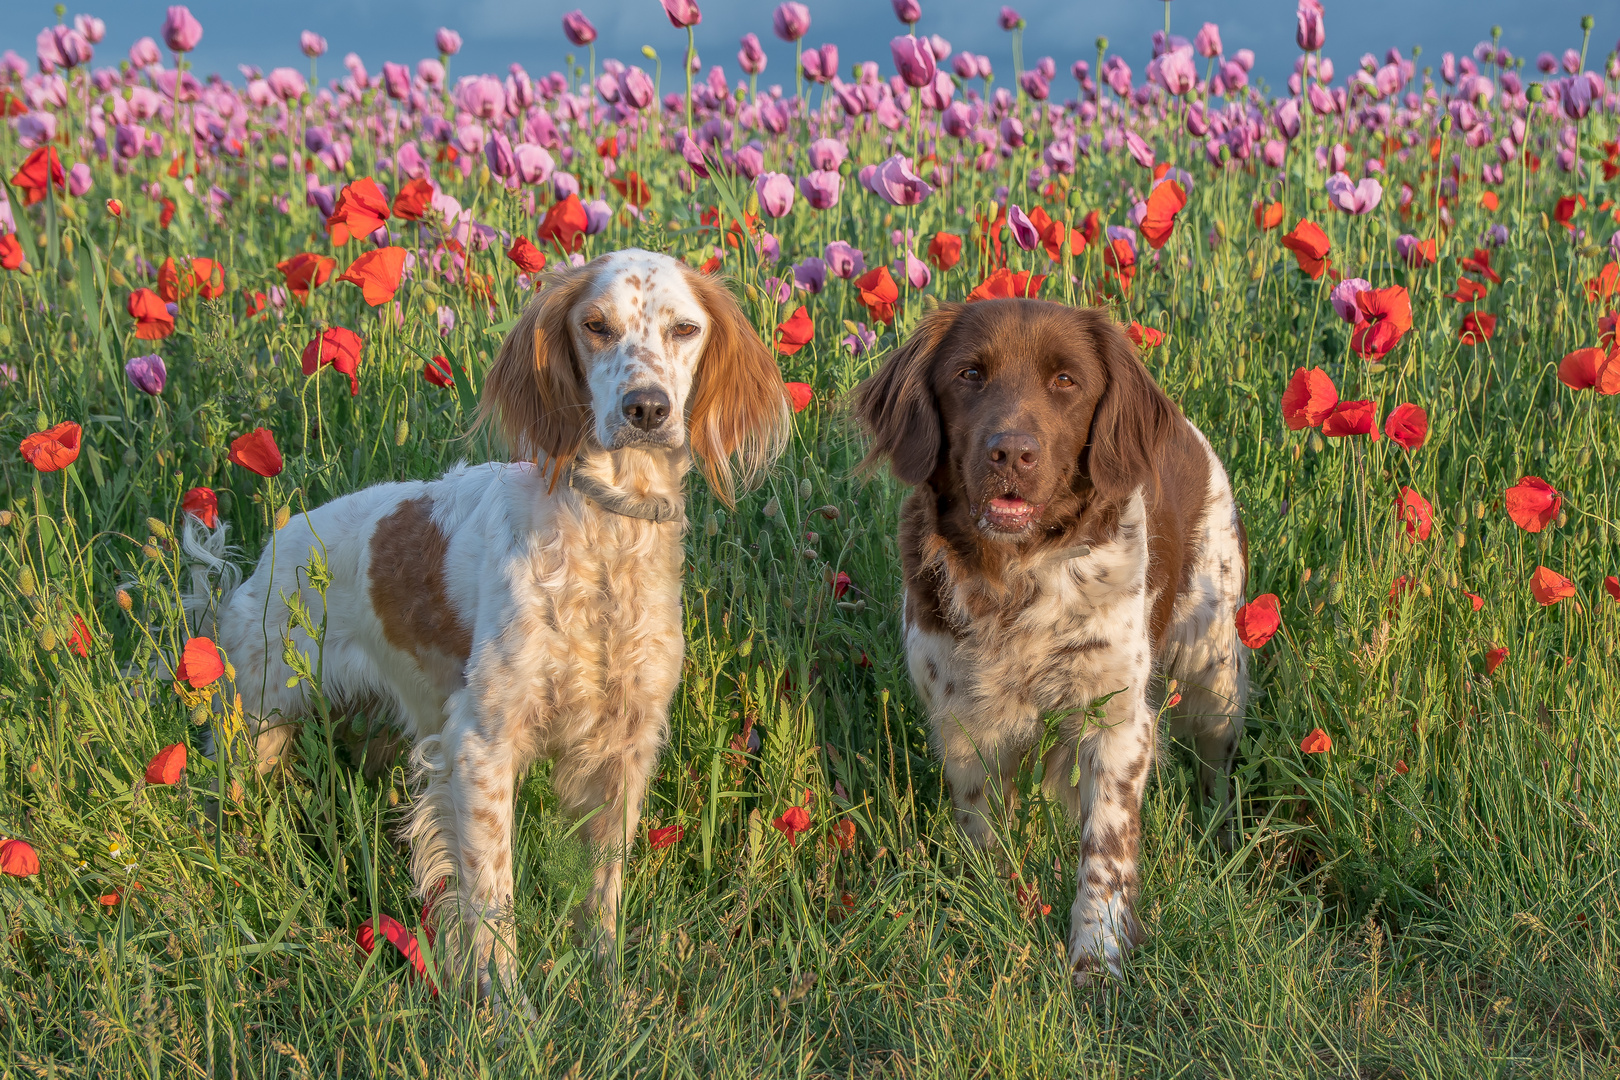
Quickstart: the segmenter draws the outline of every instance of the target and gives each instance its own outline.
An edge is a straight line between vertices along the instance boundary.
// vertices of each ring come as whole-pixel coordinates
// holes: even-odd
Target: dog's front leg
[[[630,745],[600,757],[585,751],[558,758],[553,774],[553,785],[566,812],[575,817],[589,817],[581,831],[594,847],[598,861],[584,914],[587,936],[593,937],[598,960],[610,964],[614,961],[624,862],[636,836],[648,779],[656,762],[659,739],[632,739]],[[661,730],[661,725],[654,723],[650,730]]]
[[[427,782],[416,803],[411,826],[414,874],[423,897],[435,897],[440,883],[448,876],[455,880],[455,892],[433,903],[442,936],[446,980],[470,988],[479,1000],[492,999],[497,1009],[508,1007],[525,1016],[533,1013],[518,976],[513,863],[514,793],[517,764],[510,742],[489,733],[497,729],[498,719],[479,715],[469,690],[461,690],[449,702],[449,718],[443,731],[419,742],[416,756]]]
[[[1076,897],[1071,909],[1068,961],[1082,979],[1100,965],[1119,976],[1125,953],[1141,940],[1142,932],[1134,910],[1139,883],[1137,866],[1140,841],[1140,810],[1154,744],[1154,718],[1141,687],[1132,687],[1110,700],[1102,717],[1076,718],[1076,736],[1051,751],[1045,772],[1046,787],[1059,793],[1083,822]],[[1080,768],[1078,785],[1069,784],[1077,754]]]

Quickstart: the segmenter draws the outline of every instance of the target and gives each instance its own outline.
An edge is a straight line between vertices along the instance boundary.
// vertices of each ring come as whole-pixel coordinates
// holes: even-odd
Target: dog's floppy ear
[[[486,377],[475,431],[498,430],[514,459],[536,460],[544,454],[558,470],[573,458],[593,421],[583,370],[573,345],[568,316],[587,291],[594,272],[588,267],[556,271],[549,275],[544,290],[527,305],[514,328],[510,331]]]
[[[728,506],[733,504],[738,488],[750,487],[785,448],[791,426],[790,402],[779,368],[732,294],[719,281],[686,269],[687,282],[709,316],[709,327],[691,395],[688,423],[690,444],[712,488]]]
[[[909,339],[887,358],[880,370],[857,388],[855,406],[858,415],[871,434],[873,442],[860,468],[869,471],[886,458],[896,479],[912,486],[926,481],[937,469],[943,441],[941,418],[930,382],[934,357],[960,314],[960,305],[947,304],[925,315]]]
[[[1155,461],[1181,414],[1173,402],[1165,395],[1143,365],[1125,333],[1100,308],[1074,312],[1090,337],[1106,378],[1106,386],[1092,416],[1087,443],[1081,459],[1082,470],[1100,495],[1113,501],[1128,498],[1138,487],[1156,481]]]

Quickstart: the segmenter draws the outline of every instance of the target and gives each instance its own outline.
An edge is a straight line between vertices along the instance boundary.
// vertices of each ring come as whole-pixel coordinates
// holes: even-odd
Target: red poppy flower
[[[577,194],[569,194],[566,198],[552,205],[547,211],[537,231],[538,239],[543,243],[553,243],[563,253],[570,253],[580,250],[584,243],[585,231],[588,225],[588,216]]]
[[[1558,369],[1558,377],[1565,385],[1577,390],[1596,388],[1600,394],[1612,395],[1620,392],[1620,347],[1606,353],[1602,348],[1589,348],[1576,349],[1562,359]]]
[[[506,253],[507,257],[527,274],[538,274],[546,265],[546,256],[527,237],[517,236],[511,247]]]
[[[407,181],[395,197],[392,206],[392,213],[403,220],[418,221],[422,219],[430,208],[434,194],[432,183],[424,177]]]
[[[326,219],[333,246],[343,246],[351,237],[364,238],[375,232],[385,224],[391,213],[389,202],[375,181],[368,176],[344,186],[340,192],[331,215]]]
[[[1432,505],[1419,493],[1413,489],[1403,486],[1394,506],[1397,517],[1405,526],[1408,538],[1418,541],[1426,541],[1430,537],[1432,529],[1433,511]]]
[[[170,335],[174,329],[174,317],[170,314],[164,301],[150,289],[140,288],[131,293],[127,303],[127,310],[136,321],[135,337],[144,340],[160,340]]]
[[[75,614],[72,620],[72,627],[66,642],[66,647],[72,652],[82,658],[88,658],[89,647],[93,640],[91,630],[81,615]]]
[[[15,234],[7,234],[0,237],[0,268],[10,271],[14,271],[20,268],[26,261],[26,254]]]
[[[599,141],[596,145],[596,151],[599,157],[616,159],[619,155],[619,148],[616,135],[611,135]]]
[[[1460,303],[1469,303],[1474,302],[1484,297],[1488,291],[1485,286],[1468,278],[1459,278],[1458,286],[1454,292],[1446,295],[1446,297]]]
[[[1151,327],[1146,327],[1136,321],[1132,321],[1127,328],[1126,332],[1131,341],[1139,348],[1153,348],[1159,346],[1165,339],[1165,333]]]
[[[1080,226],[1073,231],[1081,237],[1083,242],[1077,242],[1071,241],[1074,251],[1077,254],[1085,250],[1089,245],[1094,244],[1102,234],[1102,228],[1099,210],[1092,210],[1087,213]]]
[[[1463,271],[1475,273],[1489,280],[1494,284],[1501,284],[1501,277],[1492,267],[1492,253],[1486,249],[1475,248],[1471,256],[1459,258],[1459,266]]]
[[[1307,369],[1297,368],[1282,396],[1281,403],[1284,419],[1290,431],[1320,426],[1332,412],[1338,401],[1337,391],[1330,377],[1321,368]]]
[[[1604,266],[1596,277],[1585,282],[1585,293],[1589,302],[1595,303],[1605,301],[1620,290],[1620,265],[1612,261]]]
[[[648,837],[650,849],[659,850],[678,844],[684,837],[684,827],[679,824],[671,825],[651,830]]]
[[[1397,775],[1407,775],[1409,771],[1409,765],[1402,759],[1398,759],[1394,766],[1394,770]]]
[[[839,571],[835,577],[832,586],[833,596],[835,600],[841,599],[848,591],[854,582],[847,572]]]
[[[289,292],[301,301],[307,301],[311,289],[323,285],[329,278],[336,264],[335,259],[307,252],[297,254],[277,264],[277,268],[283,275]]]
[[[216,261],[208,258],[199,257],[192,259],[191,270],[191,282],[194,286],[198,295],[207,300],[216,299],[224,295],[226,287],[223,266]]]
[[[899,292],[887,265],[881,265],[870,270],[854,281],[859,290],[859,300],[869,311],[874,320],[892,325],[894,317],[894,303],[898,300]]]
[[[1317,726],[1300,743],[1301,751],[1306,754],[1318,754],[1330,752],[1333,746],[1332,740],[1324,730]]]
[[[1409,294],[1403,286],[1392,286],[1384,289],[1366,290],[1356,294],[1356,304],[1364,318],[1352,335],[1352,347],[1362,358],[1376,360],[1388,354],[1412,327],[1412,314]]]
[[[277,475],[283,470],[283,460],[272,433],[264,427],[260,427],[233,440],[228,456],[228,460],[263,477],[269,478]]]
[[[1509,517],[1521,528],[1530,533],[1540,532],[1557,518],[1562,502],[1562,495],[1543,479],[1535,476],[1527,476],[1504,492],[1504,504]]]
[[[1039,207],[1035,207],[1030,214],[1031,222],[1036,225],[1040,241],[1044,250],[1053,261],[1061,260],[1064,240],[1071,232],[1062,220],[1048,219],[1044,211]],[[1042,219],[1041,223],[1036,224],[1037,215]]]
[[[1415,269],[1419,269],[1434,265],[1438,259],[1437,241],[1433,238],[1414,243],[1406,250],[1405,261],[1408,267]]]
[[[164,198],[160,201],[162,207],[159,220],[160,228],[166,230],[171,224],[177,209],[175,202],[169,198]]]
[[[454,378],[449,361],[445,356],[437,355],[424,362],[421,376],[434,385],[443,388],[454,386]]]
[[[165,258],[158,271],[156,292],[160,299],[168,303],[174,303],[181,299],[180,284],[180,277],[175,259],[171,256]]]
[[[962,251],[963,239],[957,235],[945,232],[939,232],[930,240],[927,250],[928,260],[941,271],[950,271],[960,260]]]
[[[374,951],[378,931],[404,957],[418,977],[426,978],[430,989],[434,995],[438,994],[437,988],[427,974],[425,961],[421,955],[419,942],[416,936],[397,920],[384,914],[377,916],[375,920],[361,925],[356,936],[357,944],[368,956]]]
[[[1112,238],[1103,252],[1104,267],[1116,274],[1123,292],[1129,292],[1137,270],[1136,254],[1129,241],[1124,238]]]
[[[852,820],[845,818],[835,823],[831,829],[831,838],[840,850],[847,853],[853,851],[855,846],[857,833],[855,824]],[[848,906],[853,906],[853,899],[849,898],[849,894],[845,893],[843,897],[848,898]]]
[[[1600,334],[1600,345],[1606,348],[1614,348],[1620,341],[1620,312],[1612,312],[1599,317],[1598,323]]]
[[[37,854],[30,844],[18,838],[11,838],[0,845],[0,873],[17,878],[26,878],[40,873],[40,864]]]
[[[1253,208],[1253,216],[1256,227],[1264,231],[1270,231],[1281,224],[1284,214],[1284,206],[1281,202],[1264,204],[1257,202]]]
[[[992,272],[988,278],[969,293],[966,299],[969,303],[987,299],[1025,297],[1033,297],[1039,294],[1047,275],[1034,274],[1030,271],[1013,272],[1003,266]]]
[[[1281,621],[1278,596],[1268,593],[1260,596],[1242,606],[1236,613],[1235,622],[1239,638],[1245,646],[1255,650],[1263,646],[1279,631]]]
[[[1495,212],[1499,206],[1499,199],[1497,195],[1494,191],[1487,191],[1481,196],[1480,205],[1489,212]]]
[[[630,204],[637,207],[644,207],[651,199],[651,188],[636,171],[630,170],[624,178],[615,176],[609,178],[610,185]]]
[[[1577,194],[1564,196],[1556,201],[1554,213],[1554,220],[1568,229],[1573,230],[1572,220],[1577,211],[1585,208],[1587,204],[1584,197]]]
[[[209,637],[192,637],[186,642],[179,662],[175,669],[175,677],[195,689],[202,689],[212,685],[225,674],[224,663],[214,642]]]
[[[54,185],[59,193],[66,194],[66,176],[54,145],[34,149],[11,179],[11,184],[24,193],[24,206],[32,206],[46,199],[47,184]]]
[[[1620,577],[1612,575],[1605,577],[1603,584],[1605,590],[1616,602],[1620,602]]]
[[[1487,676],[1492,675],[1509,655],[1509,649],[1505,647],[1494,646],[1485,653],[1485,669]]]
[[[715,255],[706,260],[699,268],[700,273],[706,275],[712,275],[717,272],[722,264],[721,256]]]
[[[808,384],[801,382],[789,382],[785,384],[793,411],[796,413],[800,412],[810,404],[814,397],[813,390]]]
[[[1487,341],[1493,336],[1497,323],[1497,316],[1485,313],[1470,313],[1464,316],[1457,336],[1462,343],[1476,345]]]
[[[783,814],[772,821],[772,825],[787,837],[791,845],[796,845],[798,835],[809,830],[811,823],[810,815],[804,807],[795,805],[788,808]]]
[[[1463,590],[1465,596],[1469,598],[1470,603],[1474,612],[1480,611],[1484,605],[1484,598],[1470,591]]]
[[[1146,211],[1138,226],[1142,236],[1154,250],[1159,250],[1167,243],[1173,231],[1176,216],[1187,203],[1187,194],[1175,180],[1166,180],[1158,184],[1150,193],[1145,203]]]
[[[1302,219],[1292,231],[1282,238],[1281,243],[1295,254],[1300,269],[1313,279],[1320,279],[1329,264],[1330,243],[1325,233],[1314,223]]]
[[[1409,451],[1414,451],[1424,446],[1429,430],[1429,424],[1426,412],[1422,407],[1409,403],[1403,403],[1391,411],[1384,424],[1384,433],[1394,442]]]
[[[351,396],[358,395],[358,367],[364,342],[356,333],[344,327],[331,327],[325,330],[307,345],[301,356],[303,374],[307,377],[314,374],[321,366],[330,365],[343,374],[348,376],[351,384]]]
[[[251,318],[259,316],[265,312],[268,298],[266,293],[251,291],[244,289],[243,293],[246,318]]]
[[[349,282],[362,288],[363,298],[369,306],[376,307],[393,299],[401,281],[406,255],[405,248],[394,246],[385,246],[360,255],[338,279]]]
[[[218,524],[218,501],[216,493],[210,487],[200,486],[189,490],[183,496],[181,505],[182,511],[194,517],[207,528],[212,529]]]
[[[1534,597],[1542,606],[1551,606],[1576,595],[1576,588],[1571,580],[1543,566],[1538,566],[1532,577],[1531,588]]]
[[[779,324],[775,332],[775,348],[780,355],[793,355],[814,339],[814,325],[805,307],[801,305],[785,322]]]
[[[1376,404],[1370,400],[1341,401],[1336,404],[1332,413],[1327,417],[1322,426],[1322,435],[1332,438],[1360,435],[1370,435],[1373,441],[1379,439]]]
[[[52,472],[60,470],[75,461],[81,450],[81,428],[76,422],[65,421],[40,432],[25,437],[20,444],[20,451],[25,460],[41,472]]]
[[[184,743],[177,743],[162,748],[147,764],[144,774],[145,781],[151,785],[171,785],[177,783],[187,764],[187,749]]]

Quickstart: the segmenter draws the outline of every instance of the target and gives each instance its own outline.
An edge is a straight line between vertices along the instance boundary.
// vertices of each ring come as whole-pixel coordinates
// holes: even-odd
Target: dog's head
[[[514,455],[566,464],[587,442],[608,450],[691,446],[716,490],[729,502],[739,475],[744,482],[767,466],[785,444],[790,418],[787,394],[776,364],[729,291],[670,257],[633,248],[600,256],[585,266],[552,272],[543,291],[525,309],[487,376],[480,414],[481,425],[499,425]]]
[[[909,484],[929,483],[938,493],[955,496],[970,525],[988,539],[1014,541],[1043,534],[1058,519],[1073,512],[1090,489],[1103,499],[1122,500],[1153,479],[1156,453],[1179,414],[1142,365],[1125,335],[1101,309],[1078,309],[1040,300],[1000,299],[965,305],[945,305],[925,317],[915,332],[858,391],[856,409],[874,438],[866,465],[888,460],[896,477]]]

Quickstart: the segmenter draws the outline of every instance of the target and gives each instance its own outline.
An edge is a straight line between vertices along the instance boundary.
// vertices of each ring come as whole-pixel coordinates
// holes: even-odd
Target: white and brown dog
[[[515,787],[533,761],[549,757],[556,796],[605,854],[589,899],[601,955],[611,954],[625,853],[636,835],[645,789],[667,734],[669,709],[682,664],[683,480],[695,455],[722,498],[762,471],[782,449],[791,423],[786,391],[776,364],[731,295],[720,284],[663,255],[626,249],[554,274],[508,336],[485,382],[480,421],[503,432],[516,462],[458,466],[436,481],[378,484],[294,518],[276,534],[253,575],[218,603],[217,638],[234,667],[262,770],[274,764],[313,705],[304,688],[289,689],[285,647],[322,658],[322,692],[337,703],[379,705],[412,743],[419,784],[409,818],[413,877],[424,898],[451,883],[435,907],[449,979],[526,1009],[516,964],[512,865]],[[289,598],[326,617],[323,643],[289,626]],[[308,585],[312,550],[320,550],[331,574],[324,600]],[[218,536],[187,545],[205,562],[217,560]]]
[[[1246,582],[1247,544],[1226,473],[1205,439],[1155,384],[1120,329],[1099,309],[1080,310],[1042,301],[1008,299],[940,307],[859,391],[857,409],[874,437],[868,464],[886,459],[899,480],[917,487],[905,504],[899,532],[904,578],[905,645],[912,677],[930,717],[960,824],[980,844],[989,845],[1021,764],[1039,744],[1048,718],[1061,717],[1061,737],[1044,761],[1044,788],[1082,820],[1081,856],[1069,935],[1069,961],[1080,974],[1102,964],[1115,973],[1142,931],[1134,913],[1142,797],[1156,743],[1156,709],[1149,686],[1156,672],[1179,679],[1180,700],[1168,710],[1173,733],[1190,736],[1202,761],[1202,789],[1225,820],[1230,762],[1243,725],[1247,655],[1233,624]],[[1100,719],[1090,706],[1106,698]]]

